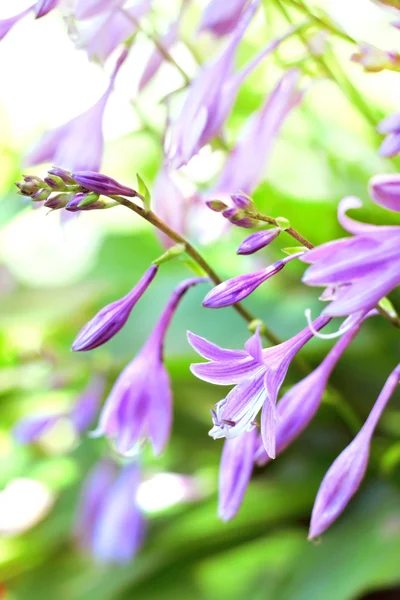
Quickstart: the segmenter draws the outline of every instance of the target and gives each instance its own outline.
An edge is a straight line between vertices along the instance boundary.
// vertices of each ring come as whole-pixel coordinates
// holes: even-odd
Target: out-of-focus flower
[[[34,10],[36,18],[39,18],[46,15],[58,5],[60,0],[39,0],[35,3]]]
[[[39,0],[33,3],[28,7],[20,13],[12,17],[6,19],[0,20],[0,40],[2,40],[15,24],[16,24],[23,18],[24,18],[32,9],[35,15],[35,18],[39,18],[45,15],[56,7],[60,0]]]
[[[379,72],[385,69],[399,71],[400,69],[400,55],[396,52],[384,51],[370,44],[364,42],[359,44],[359,51],[350,56],[352,61],[361,64],[366,72]]]
[[[331,374],[337,363],[360,329],[362,320],[343,335],[321,363],[314,371],[291,388],[279,401],[277,405],[276,450],[277,456],[281,453],[304,431],[311,421],[319,408],[325,388]],[[260,465],[266,464],[270,459],[261,440],[256,455],[256,462]]]
[[[117,476],[116,471],[116,466],[109,461],[102,461],[96,465],[89,475],[84,485],[75,528],[77,538],[81,547],[92,554],[95,560],[101,563],[127,563],[132,559],[142,544],[145,530],[144,520],[137,503],[136,497],[140,479],[139,465],[133,464],[123,468]]]
[[[280,227],[276,227],[269,229],[256,232],[247,237],[241,244],[237,250],[237,254],[242,255],[247,255],[252,254],[269,245],[272,241],[278,237],[282,230]]]
[[[247,194],[251,194],[265,176],[267,164],[270,158],[276,139],[283,124],[293,108],[301,101],[303,94],[297,88],[300,77],[299,70],[292,69],[282,77],[262,108],[248,119],[239,135],[238,141],[230,153],[215,185],[209,192],[213,197],[217,197],[221,194],[229,194],[240,189]]]
[[[91,350],[105,343],[118,333],[125,324],[133,308],[147,289],[157,273],[158,269],[158,265],[152,265],[132,290],[124,297],[106,306],[97,313],[82,329],[77,336],[72,346],[72,350],[77,351],[86,351]]]
[[[188,333],[189,342],[198,353],[211,362],[190,365],[192,372],[200,379],[219,385],[236,384],[224,399],[217,403],[213,412],[214,425],[209,434],[215,439],[223,437],[231,439],[240,435],[249,429],[261,408],[261,432],[266,452],[272,459],[275,455],[276,399],[290,364],[295,355],[314,336],[309,326],[292,338],[274,347],[262,349],[259,330],[246,342],[245,350],[241,351],[223,349],[192,333]],[[329,322],[328,317],[320,317],[314,321],[314,330],[319,330]]]
[[[77,0],[74,11],[74,15],[78,20],[91,18],[103,12],[108,11],[113,7],[118,8],[119,4],[119,0]]]
[[[102,97],[90,108],[70,121],[50,131],[46,132],[25,159],[25,164],[31,166],[46,162],[51,162],[59,167],[73,171],[98,171],[101,165],[104,143],[102,127],[104,113],[109,98],[113,89],[117,74],[127,56],[126,50],[124,50],[117,62],[108,87]]]
[[[387,136],[380,146],[379,153],[385,157],[393,157],[400,153],[400,111],[388,117],[381,122],[377,128],[378,132]]]
[[[230,33],[234,30],[238,23],[248,0],[232,0],[229,2],[221,2],[221,0],[210,0],[203,12],[199,28],[199,31],[210,31],[216,36],[221,37]]]
[[[246,431],[239,436],[225,441],[221,458],[219,477],[219,496],[218,515],[223,521],[227,521],[233,518],[237,513],[242,502],[246,490],[249,483],[254,463],[254,456],[256,448],[257,436],[257,428],[251,427],[249,431]]]
[[[77,400],[75,404],[70,411],[51,415],[46,415],[36,416],[24,419],[19,422],[14,429],[14,436],[17,441],[22,444],[26,444],[35,443],[43,435],[63,419],[69,420],[77,434],[82,434],[89,428],[97,414],[100,402],[104,389],[104,379],[98,376],[93,378],[87,387]]]
[[[338,517],[346,507],[348,503],[359,487],[364,476],[368,464],[371,440],[375,429],[382,413],[400,381],[400,365],[398,365],[390,375],[364,425],[352,442],[338,457],[325,475],[318,492],[312,513],[309,535],[310,540],[322,534]]]
[[[355,236],[324,244],[304,254],[300,260],[311,264],[302,279],[307,285],[330,287],[334,298],[322,313],[331,316],[344,316],[356,313],[365,314],[370,310],[385,296],[400,284],[400,226],[377,226],[356,222],[345,215],[347,209],[361,206],[360,199],[349,197],[342,200],[339,206],[339,221],[344,228]]]
[[[137,196],[137,192],[131,188],[128,187],[121,184],[112,178],[108,176],[92,171],[85,171],[76,171],[72,173],[72,178],[84,188],[90,191],[95,192],[98,194],[111,195],[119,195],[131,197]]]
[[[157,47],[155,47],[144,66],[143,71],[138,86],[138,91],[141,92],[155,76],[165,59],[163,55]],[[169,27],[165,34],[160,39],[160,43],[165,50],[169,50],[178,40],[179,28],[179,22],[174,22]]]
[[[206,280],[203,278],[194,278],[182,282],[171,295],[170,299],[159,320],[142,349],[132,362],[122,371],[109,395],[102,412],[98,428],[93,435],[98,436],[105,435],[114,441],[118,452],[122,455],[131,455],[137,451],[137,445],[145,439],[150,439],[155,454],[160,454],[164,448],[169,436],[172,418],[172,399],[169,376],[163,362],[163,349],[165,337],[168,327],[182,297],[189,288]]]
[[[84,48],[91,60],[96,60],[103,63],[118,46],[130,38],[137,30],[136,22],[148,13],[151,8],[151,0],[142,0],[130,6],[126,6],[128,0],[110,0],[108,3],[104,2],[93,5],[90,12],[94,15],[92,18],[77,22],[75,25],[74,37],[78,48]],[[82,8],[78,5],[79,10],[77,14],[82,14]]]
[[[285,265],[292,260],[300,257],[302,253],[292,255],[288,256],[257,272],[244,274],[227,280],[213,288],[206,296],[202,304],[208,308],[222,308],[239,302],[250,295],[257,287],[284,268]]]
[[[375,203],[389,210],[400,212],[400,176],[395,174],[389,174],[387,175],[379,175],[372,177],[369,183],[369,192],[371,197]]]
[[[188,223],[188,214],[193,207],[190,198],[187,198],[172,178],[165,167],[162,167],[157,176],[152,189],[152,203],[154,212],[169,226],[175,231],[181,234],[185,234]],[[163,245],[167,248],[171,247],[175,244],[167,235],[157,230],[157,234]]]

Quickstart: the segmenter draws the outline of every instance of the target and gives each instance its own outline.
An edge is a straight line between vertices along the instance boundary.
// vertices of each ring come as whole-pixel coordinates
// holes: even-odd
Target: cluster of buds
[[[400,54],[396,52],[382,50],[370,44],[364,42],[359,45],[359,51],[353,54],[351,58],[352,61],[361,64],[366,72],[379,72],[386,69],[396,71],[400,71]]]
[[[230,196],[234,206],[230,207],[221,200],[210,200],[206,202],[208,207],[215,212],[222,213],[222,216],[228,220],[233,225],[245,228],[252,228],[258,223],[257,216],[257,210],[252,199],[244,193],[235,194]]]
[[[25,176],[23,181],[16,183],[21,195],[29,197],[35,202],[44,202],[44,206],[53,210],[65,208],[69,212],[109,208],[118,205],[117,201],[110,197],[115,196],[123,196],[134,197],[139,195],[136,191],[119,183],[110,177],[92,171],[80,171],[73,173],[56,167],[49,170],[46,177],[42,179],[36,176]]]

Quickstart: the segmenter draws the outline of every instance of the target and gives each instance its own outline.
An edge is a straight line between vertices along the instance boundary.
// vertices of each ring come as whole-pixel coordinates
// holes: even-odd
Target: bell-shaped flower
[[[189,342],[196,351],[211,362],[191,365],[191,371],[200,379],[219,385],[236,384],[226,397],[217,403],[213,412],[214,425],[209,434],[215,439],[223,437],[231,440],[249,429],[261,409],[261,432],[266,451],[271,458],[275,457],[276,402],[279,391],[291,362],[297,353],[313,336],[312,330],[308,327],[289,340],[271,348],[262,349],[259,330],[246,342],[245,349],[241,351],[224,349],[192,333],[188,333]],[[319,317],[313,324],[314,331],[323,328],[329,321],[329,317]]]
[[[78,435],[82,435],[90,427],[98,413],[100,401],[104,390],[104,378],[97,376],[90,381],[87,387],[78,398],[71,410],[64,412],[47,415],[40,415],[27,418],[20,421],[15,427],[13,432],[16,440],[22,444],[29,444],[37,442],[42,436],[53,428],[58,423],[63,420],[67,420],[72,426],[74,430]]]
[[[258,286],[283,269],[286,264],[292,260],[299,257],[303,253],[299,253],[294,255],[290,255],[257,272],[240,275],[225,281],[213,288],[206,296],[202,304],[208,308],[219,308],[226,307],[239,302],[250,295]]]
[[[387,136],[380,146],[379,152],[381,156],[388,157],[393,157],[400,153],[400,111],[383,120],[378,127],[378,132]]]
[[[33,4],[20,13],[14,16],[4,19],[0,19],[0,40],[2,40],[13,27],[23,18],[29,13],[34,5]]]
[[[372,177],[369,183],[369,192],[371,197],[375,203],[389,210],[400,212],[400,176],[396,174],[389,174],[387,175],[379,175]]]
[[[107,342],[120,331],[125,324],[133,308],[147,289],[154,278],[158,270],[158,265],[152,265],[146,272],[141,279],[136,285],[127,295],[120,299],[109,304],[100,310],[81,330],[75,340],[72,346],[72,350],[77,351],[86,351],[91,350]]]
[[[234,30],[238,23],[247,3],[247,0],[232,0],[229,2],[221,2],[221,0],[210,0],[202,13],[201,21],[199,27],[199,31],[209,31],[219,38],[230,33]]]
[[[291,111],[298,105],[304,95],[297,90],[300,77],[300,72],[296,69],[291,69],[282,77],[260,110],[250,116],[239,134],[238,140],[230,153],[214,187],[210,190],[209,194],[218,198],[222,194],[229,194],[240,189],[250,195],[265,177],[267,166],[274,148],[276,140],[282,127]]]
[[[277,405],[276,434],[276,455],[280,455],[308,426],[319,408],[326,386],[332,372],[343,353],[350,344],[360,329],[362,320],[360,321],[342,336],[318,367],[307,376],[292,387],[279,401]],[[265,465],[270,459],[261,440],[256,455],[256,464]]]
[[[141,92],[155,76],[160,68],[165,59],[163,55],[157,47],[154,48],[147,61],[144,65],[142,74],[138,86],[138,91]],[[170,24],[169,28],[166,32],[160,39],[160,43],[164,49],[169,51],[172,46],[178,41],[179,27],[179,21]],[[185,7],[185,4],[181,5]]]
[[[390,375],[366,421],[362,428],[354,439],[334,462],[326,474],[319,489],[313,509],[310,526],[309,539],[312,539],[320,535],[336,520],[346,507],[352,497],[358,489],[364,476],[368,463],[372,436],[382,413],[400,381],[400,365],[398,365]]]
[[[163,362],[163,346],[168,327],[182,297],[189,288],[206,280],[202,278],[194,278],[182,282],[172,294],[159,320],[142,349],[132,362],[128,364],[119,376],[110,393],[101,414],[98,429],[91,435],[98,436],[105,435],[113,441],[119,454],[127,456],[135,453],[139,443],[148,438],[151,442],[155,454],[160,454],[166,445],[169,436],[172,419],[172,397],[169,376]]]
[[[143,542],[145,530],[145,525],[143,517],[136,500],[137,491],[140,481],[140,471],[137,463],[124,467],[118,475],[116,466],[109,461],[100,461],[90,473],[83,487],[80,504],[78,511],[75,529],[77,539],[80,547],[91,553],[95,560],[100,563],[111,563],[123,564],[131,561]]]
[[[253,469],[257,438],[257,428],[251,427],[249,431],[245,431],[239,436],[235,438],[226,440],[222,451],[219,475],[219,496],[218,515],[223,521],[227,521],[233,518],[238,512],[251,477],[251,474]]]
[[[126,57],[126,51],[124,51],[119,59],[107,89],[100,99],[91,107],[83,113],[75,117],[70,121],[44,134],[36,145],[25,158],[25,165],[30,166],[50,162],[64,169],[72,171],[99,171],[103,155],[104,141],[102,128],[103,124],[103,118],[107,103],[112,92],[116,76]]]
[[[39,18],[44,16],[50,12],[52,10],[59,4],[60,0],[39,0],[35,3],[34,10],[36,18]]]
[[[375,226],[355,221],[346,216],[346,209],[360,207],[361,203],[357,198],[344,198],[339,206],[339,221],[345,229],[354,234],[353,238],[348,238],[324,244],[304,254],[300,260],[311,264],[303,277],[304,284],[315,286],[324,286],[335,289],[332,302],[324,309],[323,314],[334,316],[344,316],[359,312],[366,313],[370,310],[386,295],[400,284],[400,255],[398,251],[400,240],[400,226]]]

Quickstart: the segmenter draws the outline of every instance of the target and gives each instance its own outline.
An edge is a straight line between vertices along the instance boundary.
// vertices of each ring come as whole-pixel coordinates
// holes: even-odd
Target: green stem
[[[285,229],[284,231],[297,241],[303,246],[311,250],[315,246],[303,236],[295,229],[292,227]],[[278,227],[279,225],[276,219],[264,215],[260,213],[257,213],[254,218],[258,220]]]

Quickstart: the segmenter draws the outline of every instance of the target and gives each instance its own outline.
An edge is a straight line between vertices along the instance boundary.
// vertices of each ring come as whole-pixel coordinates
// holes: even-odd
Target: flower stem
[[[184,245],[186,253],[196,262],[216,285],[222,283],[222,280],[214,270],[196,249],[193,245],[184,238],[177,232],[172,229],[151,210],[146,210],[127,199],[121,196],[109,196],[120,204],[128,208],[140,216],[168,236],[174,242]],[[239,303],[233,305],[233,307],[239,315],[249,324],[257,318],[253,315]],[[281,341],[263,322],[261,330],[264,336],[274,345],[281,343]],[[143,200],[143,197],[137,192],[137,197]]]
[[[302,245],[311,250],[315,246],[303,236],[295,229],[292,226],[284,230],[287,233]],[[258,213],[253,217],[258,220],[275,226],[280,226],[276,219],[264,215],[260,213]]]

